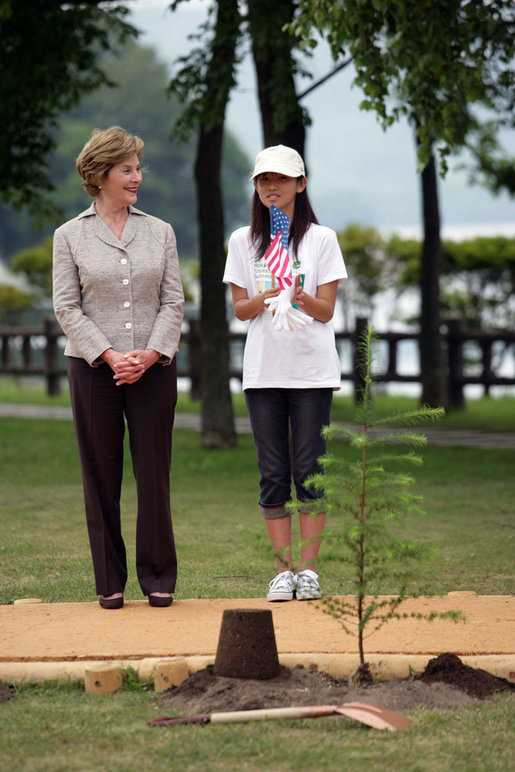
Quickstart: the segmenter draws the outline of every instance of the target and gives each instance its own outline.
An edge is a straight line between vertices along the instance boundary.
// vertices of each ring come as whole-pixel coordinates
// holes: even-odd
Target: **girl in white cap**
[[[302,158],[294,149],[278,144],[258,153],[251,177],[255,187],[250,226],[238,229],[230,236],[224,281],[231,286],[235,316],[241,320],[250,320],[243,361],[243,388],[255,443],[260,477],[259,511],[264,518],[280,572],[269,582],[268,601],[307,600],[320,598],[322,594],[316,571],[316,561],[325,524],[325,514],[311,514],[310,503],[324,494],[305,484],[308,476],[322,471],[317,459],[326,452],[320,429],[329,423],[333,390],[341,387],[341,372],[332,323],[338,284],[347,274],[335,232],[318,224],[306,192],[307,181]],[[286,228],[289,222],[288,245],[292,277],[290,289],[282,280],[278,287],[265,259],[271,240],[271,211]],[[298,571],[294,571],[292,559],[291,515],[287,512],[286,503],[291,500],[291,481],[292,473],[299,507],[301,550]]]

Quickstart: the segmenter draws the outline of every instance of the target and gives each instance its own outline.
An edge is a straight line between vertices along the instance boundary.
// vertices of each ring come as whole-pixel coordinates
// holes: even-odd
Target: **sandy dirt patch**
[[[337,620],[322,611],[319,602],[267,603],[265,599],[176,600],[170,608],[151,608],[146,601],[130,601],[120,610],[104,610],[96,603],[43,603],[0,606],[0,662],[39,661],[63,661],[209,655],[216,653],[224,609],[267,609],[272,611],[278,654],[357,653],[357,638],[344,632]],[[459,655],[514,655],[515,627],[515,598],[511,596],[478,596],[473,593],[451,593],[443,597],[425,597],[407,600],[401,608],[406,613],[458,610],[466,615],[466,623],[438,620],[431,622],[412,618],[390,621],[366,640],[366,652],[382,654],[438,655],[446,651]]]

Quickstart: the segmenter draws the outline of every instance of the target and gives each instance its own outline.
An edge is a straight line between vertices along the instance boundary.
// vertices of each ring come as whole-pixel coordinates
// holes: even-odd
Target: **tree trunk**
[[[225,262],[225,240],[223,202],[221,186],[221,165],[226,105],[234,82],[234,66],[241,19],[238,8],[238,0],[219,0],[214,38],[211,44],[211,62],[206,78],[206,91],[200,125],[195,167],[200,243],[201,287],[201,360],[200,389],[202,404],[202,444],[211,448],[227,448],[236,446],[236,436],[230,386],[228,327],[226,309],[226,292],[222,280]]]
[[[249,29],[252,41],[252,49],[257,81],[258,94],[262,125],[264,146],[284,144],[294,148],[304,157],[306,116],[299,104],[293,76],[295,63],[291,54],[292,38],[288,33],[282,31],[282,27],[292,20],[295,7],[293,0],[253,0],[248,6]]]
[[[201,359],[200,392],[202,404],[202,442],[204,446],[214,448],[235,447],[236,441],[232,403],[229,385],[230,360],[225,295],[225,286],[222,282],[225,261],[223,204],[220,177],[223,131],[223,125],[207,131],[200,129],[195,166],[200,243],[201,325]]]
[[[444,361],[440,328],[440,298],[439,285],[441,253],[440,222],[436,165],[433,154],[422,172],[421,179],[423,219],[423,239],[420,275],[420,293],[421,301],[420,324],[420,359],[422,390],[422,403],[435,408],[447,405],[447,398],[444,373]]]

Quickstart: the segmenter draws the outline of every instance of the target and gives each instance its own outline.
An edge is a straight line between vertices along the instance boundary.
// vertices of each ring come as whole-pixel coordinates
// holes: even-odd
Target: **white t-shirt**
[[[272,312],[267,308],[250,320],[244,353],[243,370],[243,390],[250,388],[341,388],[341,368],[336,348],[332,321],[324,323],[316,320],[300,329],[290,330],[276,330],[272,325]],[[335,232],[327,227],[311,224],[300,244],[296,258],[301,267],[294,268],[293,273],[304,275],[303,286],[308,294],[315,296],[319,285],[347,278],[347,272]],[[223,280],[226,284],[234,284],[247,290],[250,299],[272,285],[272,278],[263,258],[255,260],[255,250],[250,239],[250,227],[237,229],[229,239],[227,260]]]

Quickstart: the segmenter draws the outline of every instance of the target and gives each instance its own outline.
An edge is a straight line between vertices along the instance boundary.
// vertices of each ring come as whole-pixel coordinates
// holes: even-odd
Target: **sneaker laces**
[[[293,572],[288,570],[280,573],[273,578],[269,583],[270,590],[284,590],[290,592],[294,589],[295,579]]]
[[[306,594],[312,593],[314,597],[320,597],[322,593],[320,585],[318,581],[318,574],[310,569],[307,569],[297,574],[296,579],[297,596],[302,596]]]
[[[318,584],[318,574],[310,569],[306,569],[297,573],[297,582],[301,581],[304,583],[312,585],[314,584]]]

